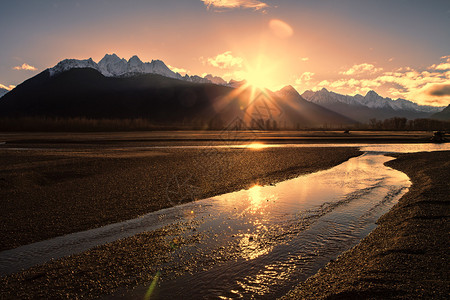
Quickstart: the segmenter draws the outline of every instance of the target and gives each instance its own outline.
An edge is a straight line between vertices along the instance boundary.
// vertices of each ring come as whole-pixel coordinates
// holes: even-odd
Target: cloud
[[[292,36],[294,32],[291,26],[285,22],[281,20],[277,19],[273,19],[269,21],[269,27],[272,32],[273,33],[278,37],[283,38],[287,38]]]
[[[319,83],[319,87],[323,87],[335,90],[348,91],[352,91],[347,93],[351,95],[360,94],[366,94],[368,91],[376,89],[382,85],[381,83],[370,79],[356,79],[353,78],[349,79],[342,79],[331,82],[327,80],[324,80]]]
[[[263,10],[269,7],[269,5],[261,1],[255,0],[201,0],[207,7],[208,9],[215,8],[224,8],[228,9],[241,8],[247,9],[260,10],[265,11]]]
[[[435,65],[437,64],[435,64],[430,67],[430,69],[438,70],[443,71],[450,70],[450,63],[443,63],[439,64]]]
[[[12,85],[6,86],[2,84],[0,84],[0,87],[1,89],[5,89],[9,91],[15,88],[17,86]]]
[[[300,84],[308,82],[312,80],[312,77],[316,74],[312,72],[304,72],[295,82],[296,85],[300,85]]]
[[[363,63],[361,64],[352,66],[351,68],[346,71],[340,72],[340,74],[345,75],[354,75],[371,74],[379,72],[383,70],[382,68],[377,68],[372,64],[367,63]]]
[[[450,78],[450,71],[443,71],[435,68],[424,70],[420,70],[409,67],[400,68],[393,71],[381,71],[382,69],[370,64],[364,64],[352,67],[351,70],[339,73],[344,76],[333,81],[325,80],[318,82],[311,82],[319,88],[324,87],[333,90],[337,90],[342,93],[353,95],[357,93],[361,94],[365,94],[368,90],[373,89],[382,93],[389,97],[407,99],[418,103],[418,104],[447,106],[450,102],[449,86]],[[349,74],[357,74],[358,76],[347,77]],[[450,57],[445,57],[445,59],[450,59]]]
[[[235,67],[239,68],[242,67],[243,59],[244,58],[239,57],[235,57],[233,56],[231,51],[226,51],[225,53],[219,54],[215,57],[211,58],[209,58],[205,61],[210,65],[221,69],[229,69]]]
[[[450,84],[443,84],[441,85],[435,85],[431,87],[428,91],[429,95],[436,96],[440,96],[438,97],[445,96],[450,96]]]
[[[444,62],[438,64],[434,64],[427,69],[429,69],[439,71],[445,71],[450,70],[450,55],[446,55],[448,56],[443,56],[442,55],[441,60],[444,60]]]
[[[25,63],[20,66],[16,66],[12,68],[15,70],[24,70],[35,71],[38,69],[36,68],[35,67]]]
[[[183,68],[179,68],[171,66],[172,65],[168,65],[168,68],[172,71],[176,73],[185,74],[187,74],[189,71]]]

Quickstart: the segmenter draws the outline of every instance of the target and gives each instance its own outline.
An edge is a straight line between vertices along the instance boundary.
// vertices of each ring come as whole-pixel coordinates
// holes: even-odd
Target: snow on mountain
[[[4,96],[5,94],[9,92],[9,90],[1,88],[0,89],[0,98]]]
[[[331,104],[340,103],[356,106],[364,106],[369,108],[382,109],[388,109],[396,111],[405,111],[429,113],[435,113],[440,111],[445,107],[439,107],[420,105],[408,100],[402,99],[394,100],[390,98],[385,98],[379,95],[373,90],[370,91],[364,96],[358,94],[354,96],[343,95],[331,92],[324,88],[318,92],[308,91],[304,92],[302,96],[306,99],[317,104],[326,106]]]
[[[99,61],[98,65],[100,69],[102,74],[109,77],[115,76],[119,76],[128,72],[128,63],[126,59],[120,58],[115,54],[111,55],[107,54]]]
[[[70,70],[70,69],[79,68],[91,68],[101,72],[101,71],[98,65],[90,58],[88,59],[84,60],[68,59],[66,59],[60,62],[54,67],[50,69],[49,69],[51,77],[59,73]]]
[[[153,60],[150,62],[142,62],[138,56],[133,56],[127,61],[126,59],[120,58],[115,54],[107,54],[96,64],[91,58],[87,60],[66,59],[57,64],[56,66],[50,69],[51,76],[75,68],[92,68],[98,71],[107,77],[117,77],[132,76],[138,74],[156,74],[171,78],[197,83],[213,83],[221,85],[229,85],[221,78],[208,75],[204,78],[195,75],[191,76],[187,75],[183,76],[170,70],[164,62],[160,60]]]

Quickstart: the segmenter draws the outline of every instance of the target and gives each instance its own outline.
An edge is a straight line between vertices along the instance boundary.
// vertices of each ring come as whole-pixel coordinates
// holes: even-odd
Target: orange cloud
[[[15,70],[26,70],[35,71],[38,69],[36,68],[35,67],[25,63],[20,66],[16,66],[12,68]]]
[[[262,10],[269,7],[269,5],[261,1],[255,0],[201,0],[207,7],[209,10],[211,7],[220,8],[226,8],[230,9],[237,8],[248,8],[256,10]]]
[[[168,65],[168,68],[172,71],[176,73],[185,74],[187,74],[189,71],[183,68],[180,68],[174,67],[170,65]]]
[[[422,71],[409,67],[405,67],[389,72],[381,72],[382,69],[370,64],[354,65],[351,69],[344,72],[340,72],[341,75],[358,75],[357,78],[353,77],[349,78],[347,76],[333,81],[324,80],[314,83],[317,88],[323,87],[331,89],[335,89],[343,93],[352,94],[363,94],[372,89],[385,92],[390,97],[402,98],[414,101],[420,104],[445,106],[450,104],[449,82],[450,78],[450,71],[442,72],[441,68],[437,68],[438,63],[430,67],[431,71]],[[445,59],[450,59],[450,57],[445,57]]]
[[[12,85],[6,86],[2,84],[0,84],[0,87],[1,89],[5,89],[9,91],[15,88],[17,86]]]
[[[225,53],[219,54],[215,57],[207,59],[207,63],[212,66],[215,67],[222,69],[229,69],[235,67],[239,68],[242,67],[243,59],[244,58],[239,57],[235,57],[233,56],[231,51],[226,51]]]
[[[285,22],[281,20],[277,19],[271,19],[269,23],[269,27],[273,33],[277,36],[281,38],[287,38],[293,35],[294,32],[291,26]]]
[[[446,55],[448,56],[443,56],[442,55],[441,60],[444,60],[444,62],[438,64],[434,64],[428,68],[428,69],[440,71],[445,71],[450,70],[450,55]]]
[[[347,75],[358,75],[367,74],[367,73],[371,74],[379,72],[383,70],[382,68],[376,68],[373,64],[363,63],[361,64],[352,66],[351,68],[346,71],[340,72],[340,74]]]
[[[312,77],[316,74],[312,72],[304,72],[295,82],[296,85],[301,85],[299,84],[305,83],[311,81]]]

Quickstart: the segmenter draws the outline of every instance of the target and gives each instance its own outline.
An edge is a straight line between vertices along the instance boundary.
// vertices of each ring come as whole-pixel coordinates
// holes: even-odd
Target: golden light
[[[248,148],[254,150],[258,150],[263,149],[268,147],[267,145],[260,143],[252,143],[247,146]]]
[[[258,185],[255,185],[248,190],[249,199],[251,203],[251,209],[253,213],[256,212],[263,202],[264,200],[265,199],[263,194],[262,193],[262,186]]]
[[[253,64],[245,64],[245,70],[243,73],[244,80],[246,81],[248,86],[259,89],[269,89],[273,90],[277,89],[279,84],[276,84],[276,80],[274,80],[278,70],[277,69],[278,65],[276,61],[272,59],[272,60],[263,55],[259,55],[256,59],[256,62]]]

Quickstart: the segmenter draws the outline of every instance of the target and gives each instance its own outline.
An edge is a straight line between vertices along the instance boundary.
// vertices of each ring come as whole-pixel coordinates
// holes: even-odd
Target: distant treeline
[[[101,119],[79,118],[61,118],[39,117],[19,117],[17,118],[0,118],[0,132],[20,131],[31,132],[97,132],[120,131],[140,131],[163,130],[178,130],[182,129],[189,130],[195,130],[206,129],[199,123],[193,123],[188,125],[182,124],[174,124],[170,125],[164,124],[156,124],[148,120],[142,118],[126,119]]]
[[[450,131],[450,122],[431,119],[421,119],[409,120],[405,118],[396,117],[384,120],[370,119],[368,125],[369,129],[376,130],[396,130],[400,131],[409,130],[432,131],[437,130]]]
[[[332,126],[325,124],[319,127],[308,127],[292,124],[288,127],[286,123],[267,122],[244,124],[233,124],[232,128],[221,122],[214,121],[206,122],[201,120],[176,124],[158,124],[144,118],[126,119],[101,119],[79,118],[61,118],[39,117],[22,117],[14,118],[8,117],[6,118],[0,118],[0,132],[12,132],[16,131],[29,132],[97,132],[120,131],[144,131],[167,130],[222,130],[226,129],[237,130],[339,130],[382,130],[397,131],[434,131],[439,130],[446,131],[450,131],[450,122],[430,119],[424,119],[408,120],[405,118],[392,118],[383,120],[371,119],[368,124],[363,124]]]

